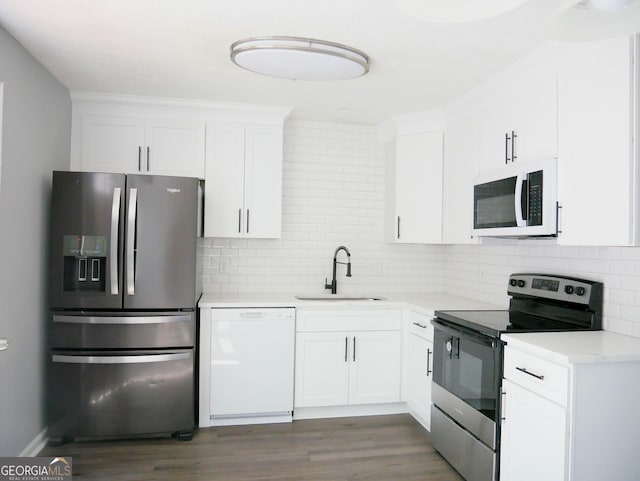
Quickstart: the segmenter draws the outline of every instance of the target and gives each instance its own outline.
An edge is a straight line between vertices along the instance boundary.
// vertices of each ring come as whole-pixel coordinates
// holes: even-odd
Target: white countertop
[[[505,309],[505,307],[481,302],[444,293],[411,293],[380,295],[384,300],[377,301],[365,300],[336,300],[328,301],[324,300],[314,301],[296,299],[295,295],[278,293],[268,294],[263,293],[237,294],[204,293],[197,305],[201,308],[244,308],[259,307],[263,308],[272,307],[317,308],[410,308],[426,315],[433,316],[435,310],[458,310]],[[330,295],[321,294],[314,297],[329,297]],[[303,294],[310,297],[315,294]],[[348,294],[354,297],[358,294]]]
[[[640,361],[640,338],[627,336],[608,331],[574,331],[568,332],[521,333],[504,335],[502,339],[510,346],[522,351],[530,353],[556,363],[567,364],[594,363],[603,362],[621,362]]]

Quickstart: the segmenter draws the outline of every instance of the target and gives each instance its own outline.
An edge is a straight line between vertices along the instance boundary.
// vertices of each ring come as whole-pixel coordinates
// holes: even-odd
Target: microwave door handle
[[[516,181],[514,201],[515,207],[516,227],[523,227],[527,225],[526,220],[523,215],[523,195],[527,194],[526,184],[527,182],[527,174],[518,174]]]

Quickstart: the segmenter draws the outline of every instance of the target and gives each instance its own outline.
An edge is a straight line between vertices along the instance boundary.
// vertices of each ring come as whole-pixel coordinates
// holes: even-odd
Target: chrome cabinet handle
[[[397,239],[400,239],[400,220],[401,222],[400,216],[397,216]]]
[[[427,326],[423,324],[417,322],[413,322],[413,325],[415,325],[419,327],[424,329],[428,327]]]
[[[429,349],[427,349],[427,376],[429,376],[433,371],[431,368],[430,358],[432,353],[433,352]]]
[[[511,139],[511,159],[513,163],[517,158],[516,153],[516,143],[517,135],[515,131],[512,131],[511,134],[512,134]]]
[[[113,195],[112,204],[111,221],[109,263],[110,267],[111,295],[119,295],[118,251],[119,245],[119,224],[120,212],[121,188],[114,188]]]
[[[544,375],[539,375],[531,372],[526,369],[527,368],[516,367],[516,371],[517,370],[540,380],[544,380]]]
[[[506,399],[506,392],[502,391],[500,392],[502,400],[501,405],[501,421],[505,421],[506,420],[504,406],[505,408],[506,402],[505,404],[504,399]]]
[[[140,173],[141,169],[141,162],[142,148],[143,147],[139,146],[138,151],[138,170]]]
[[[356,338],[354,335],[353,342],[353,360],[355,363],[356,359]]]
[[[146,151],[146,160],[147,167],[146,169],[148,173],[150,170],[150,148],[151,147],[147,146]]]
[[[126,260],[127,264],[127,295],[135,295],[135,243],[137,207],[137,188],[130,188],[127,228],[126,236],[127,238]]]
[[[248,235],[250,228],[249,229],[250,224],[250,209],[247,209],[247,213],[246,228],[246,232]]]
[[[242,209],[238,209],[238,233],[241,233],[241,221]]]

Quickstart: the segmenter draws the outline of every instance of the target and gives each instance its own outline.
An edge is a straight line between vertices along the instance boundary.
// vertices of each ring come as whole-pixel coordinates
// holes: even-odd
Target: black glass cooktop
[[[440,319],[456,325],[465,327],[476,332],[480,332],[486,335],[498,338],[502,333],[517,332],[533,332],[556,331],[585,330],[585,326],[578,326],[574,324],[556,319],[550,319],[520,312],[515,312],[507,310],[452,310],[450,311],[436,311],[435,316]]]

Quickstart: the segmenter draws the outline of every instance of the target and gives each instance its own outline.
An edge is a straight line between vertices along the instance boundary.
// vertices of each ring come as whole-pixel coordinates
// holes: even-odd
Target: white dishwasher
[[[211,310],[210,421],[211,426],[264,423],[292,422],[294,377],[295,309],[291,308],[226,308]]]

